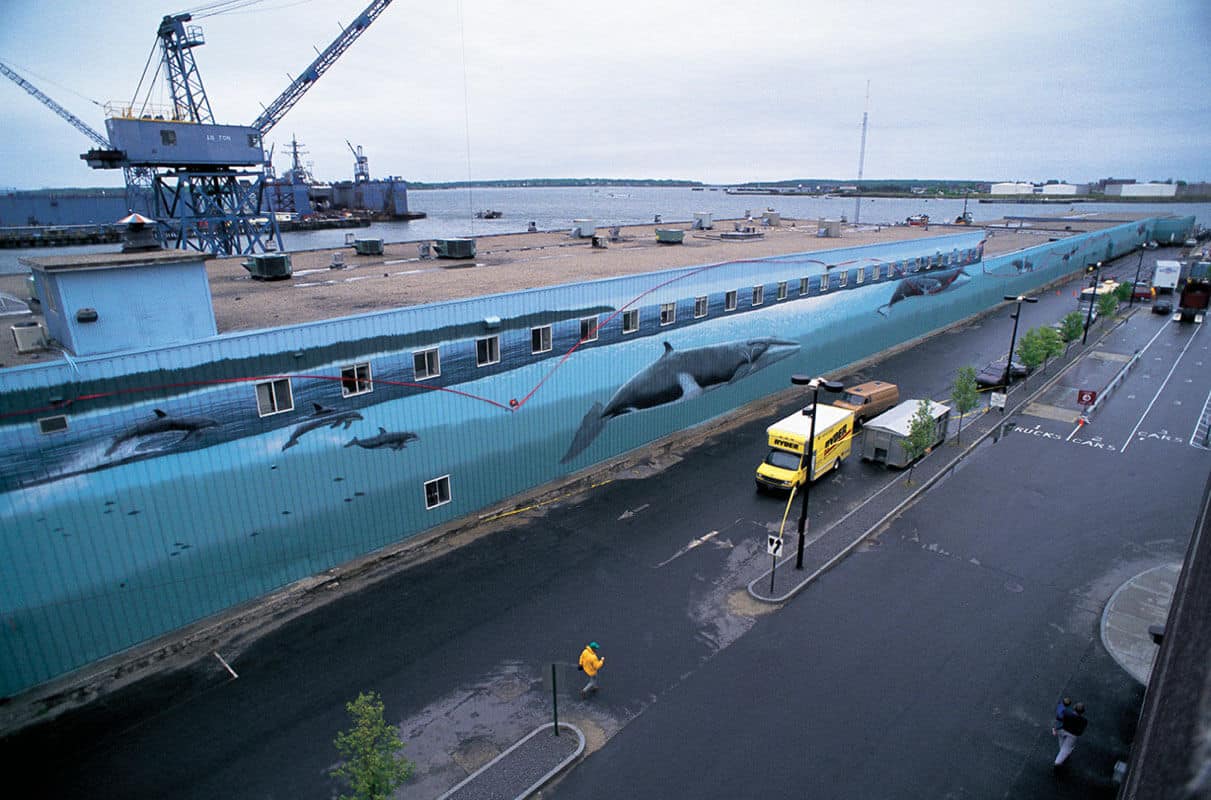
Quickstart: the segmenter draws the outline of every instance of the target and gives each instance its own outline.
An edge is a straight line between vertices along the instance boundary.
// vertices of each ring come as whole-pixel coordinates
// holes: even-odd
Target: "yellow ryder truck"
[[[805,463],[801,469],[802,459],[811,430],[812,416],[804,411],[799,411],[768,427],[767,433],[770,452],[756,470],[756,485],[759,492],[770,489],[785,490],[802,485],[808,471]],[[830,470],[839,468],[844,460],[851,453],[854,424],[853,412],[830,405],[817,403],[816,410],[815,440],[812,459],[812,481]]]

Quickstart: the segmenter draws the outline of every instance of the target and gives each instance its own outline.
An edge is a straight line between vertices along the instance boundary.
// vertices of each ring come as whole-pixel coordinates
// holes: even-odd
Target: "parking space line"
[[[1209,393],[1201,412],[1196,422],[1194,430],[1188,440],[1190,446],[1202,449],[1211,449],[1211,421],[1208,417],[1211,406],[1211,393]]]
[[[1132,440],[1142,424],[1144,419],[1150,411],[1161,393],[1166,386],[1199,330],[1201,326],[1195,328],[1187,342],[1183,347],[1166,377],[1162,382],[1154,396],[1132,430],[1123,446],[1120,449],[1120,453],[1124,452]],[[1162,331],[1166,328],[1162,327]]]

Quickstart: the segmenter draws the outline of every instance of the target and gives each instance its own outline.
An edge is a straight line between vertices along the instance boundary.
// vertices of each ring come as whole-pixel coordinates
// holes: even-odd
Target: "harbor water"
[[[476,188],[409,191],[409,207],[427,214],[425,219],[373,223],[369,228],[356,229],[357,238],[381,238],[386,242],[417,241],[439,238],[474,237],[525,231],[531,221],[540,230],[570,229],[573,219],[592,218],[599,227],[652,223],[657,215],[667,224],[687,224],[696,212],[709,212],[717,219],[743,218],[748,211],[757,217],[769,207],[790,219],[842,218],[852,222],[859,205],[858,220],[865,224],[903,223],[909,215],[926,214],[935,222],[951,222],[964,211],[963,200],[928,198],[854,198],[772,195],[733,195],[717,190],[683,187],[580,186],[569,187]],[[1048,216],[1064,214],[1123,213],[1194,216],[1198,225],[1211,227],[1211,203],[980,203],[973,199],[966,204],[976,223],[1012,216]],[[120,245],[95,245],[75,247],[0,250],[0,275],[26,271],[18,262],[22,257],[118,252]],[[346,229],[283,233],[282,238],[287,252],[344,247]],[[499,219],[476,219],[475,214],[489,209],[502,212]]]

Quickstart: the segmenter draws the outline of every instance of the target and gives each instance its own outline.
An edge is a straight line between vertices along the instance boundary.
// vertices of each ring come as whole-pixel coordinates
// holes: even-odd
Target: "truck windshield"
[[[865,404],[869,398],[855,393],[848,392],[843,395],[843,401],[848,404],[858,406]]]
[[[775,449],[770,451],[765,460],[767,464],[783,469],[796,471],[799,469],[801,460],[799,455],[785,451]]]

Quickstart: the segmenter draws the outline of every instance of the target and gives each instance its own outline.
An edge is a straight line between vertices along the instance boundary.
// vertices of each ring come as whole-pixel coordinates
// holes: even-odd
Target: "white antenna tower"
[[[857,182],[859,185],[858,196],[856,200],[854,219],[855,226],[859,223],[861,203],[860,186],[863,177],[864,161],[867,131],[870,81],[868,79],[866,91],[866,100],[862,124],[862,128],[860,154],[857,177]]]

